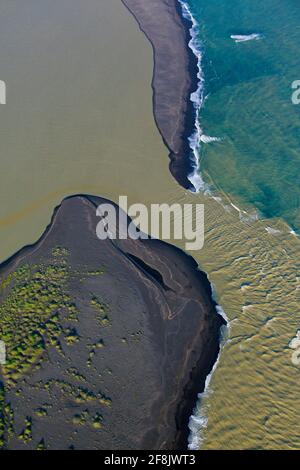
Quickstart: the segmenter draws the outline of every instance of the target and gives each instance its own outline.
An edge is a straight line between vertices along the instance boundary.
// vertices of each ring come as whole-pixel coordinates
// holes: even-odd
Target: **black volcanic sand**
[[[180,3],[176,0],[121,0],[136,19],[140,27],[152,45],[154,54],[154,69],[152,82],[154,115],[156,123],[165,144],[170,152],[170,171],[180,185],[187,189],[194,189],[188,177],[193,171],[195,164],[193,156],[189,156],[191,152],[188,139],[194,131],[195,125],[195,110],[190,98],[191,94],[197,90],[197,76],[198,70],[197,59],[189,47],[191,22],[182,17]]]
[[[42,237],[34,246],[26,247],[1,266],[1,302],[0,337],[12,329],[11,337],[7,339],[7,365],[1,368],[3,409],[0,415],[0,433],[6,449],[34,449],[38,447],[53,449],[183,449],[187,446],[188,420],[200,392],[219,352],[220,327],[223,321],[216,311],[209,282],[194,260],[175,247],[157,240],[144,240],[100,241],[94,232],[99,221],[94,208],[104,200],[95,197],[75,196],[64,200],[56,210],[51,223]],[[9,317],[18,291],[26,301],[22,310],[20,299],[12,317]],[[57,299],[64,299],[57,303],[51,299],[51,285],[55,285]],[[26,347],[30,337],[39,343],[31,350]],[[42,308],[41,298],[46,292],[48,309]]]

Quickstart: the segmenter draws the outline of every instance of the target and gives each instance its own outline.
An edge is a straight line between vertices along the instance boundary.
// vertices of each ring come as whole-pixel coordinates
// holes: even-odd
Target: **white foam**
[[[244,313],[252,309],[253,307],[253,305],[246,305],[242,307],[242,312]]]
[[[221,203],[222,203],[222,198],[218,196],[212,196],[212,200],[213,198],[216,202]]]
[[[214,365],[210,374],[206,378],[204,392],[198,394],[198,401],[195,409],[192,416],[190,417],[189,424],[190,434],[188,440],[188,446],[189,450],[199,450],[203,442],[204,438],[204,431],[207,427],[208,421],[205,408],[203,406],[203,399],[208,396],[212,392],[209,387],[213,375],[218,365],[223,347],[228,340],[228,337],[230,333],[230,323],[228,318],[226,314],[220,305],[216,305],[216,309],[218,313],[227,323],[221,327],[220,335],[221,339],[220,344],[220,351],[217,359]],[[216,293],[215,288],[213,284],[211,284],[212,290],[212,296],[216,303]]]
[[[222,139],[221,138],[208,136],[204,134],[201,134],[200,137],[201,142],[205,143],[220,142]]]
[[[252,213],[248,213],[245,211],[240,212],[240,220],[243,222],[248,223],[252,223],[257,221],[258,219],[259,221],[259,215],[258,211],[254,210]]]
[[[278,235],[282,232],[280,230],[276,229],[273,228],[268,226],[269,227],[265,227],[265,230],[271,235]]]
[[[299,236],[294,229],[290,228],[289,229],[289,233],[297,238],[299,238]]]
[[[227,338],[228,332],[227,334],[228,329],[225,325],[221,327],[221,337],[220,352],[218,357],[214,365],[210,374],[206,378],[205,387],[204,392],[198,394],[198,402],[192,416],[190,417],[189,424],[190,434],[188,440],[188,450],[199,450],[203,442],[204,438],[204,431],[206,428],[208,423],[208,419],[205,413],[205,410],[203,406],[203,399],[211,394],[212,392],[209,387],[213,375],[218,365],[223,347],[224,347],[225,341],[226,340],[222,338]]]
[[[200,32],[199,25],[197,21],[194,17],[188,3],[184,0],[177,0],[181,6],[183,17],[192,23],[190,30],[191,39],[189,43],[189,47],[197,59],[198,71],[197,75],[198,81],[198,86],[196,91],[192,93],[190,98],[196,111],[195,124],[195,131],[188,139],[193,158],[192,166],[194,167],[188,178],[193,187],[192,192],[197,193],[201,191],[215,199],[216,201],[221,203],[225,210],[230,211],[229,207],[222,202],[222,198],[217,198],[213,197],[210,186],[204,182],[200,172],[200,156],[201,144],[208,144],[222,141],[222,138],[205,135],[201,128],[200,121],[200,112],[208,96],[204,94],[204,89],[205,79],[202,66],[203,52],[201,41],[199,40]],[[259,219],[259,213],[256,211],[250,214],[231,203],[231,205],[234,209],[238,211],[242,222],[251,223]],[[263,35],[257,33],[253,33],[249,35],[231,35],[231,38],[238,42],[262,39]]]
[[[247,214],[247,212],[243,210],[241,210],[238,206],[231,202],[231,206],[237,211],[241,214],[242,213]]]
[[[190,9],[188,4],[182,0],[178,0],[182,8],[182,13],[184,18],[189,20],[192,24],[190,31],[191,39],[189,43],[190,48],[197,59],[198,71],[197,75],[198,85],[196,92],[192,93],[190,98],[196,111],[195,127],[195,131],[189,138],[189,144],[194,157],[192,173],[187,177],[192,184],[195,192],[208,190],[208,185],[203,180],[200,174],[200,149],[201,135],[205,138],[200,125],[200,111],[205,100],[204,93],[204,76],[202,66],[202,58],[203,56],[201,43],[199,39],[199,26]]]
[[[256,221],[259,220],[259,214],[257,210],[255,210],[250,213],[244,210],[239,208],[238,206],[231,202],[230,205],[231,207],[239,213],[239,217],[242,222],[247,223],[251,223]]]
[[[289,344],[289,347],[293,349],[297,349],[300,348],[300,330],[298,330],[295,337],[293,338]]]
[[[250,288],[250,284],[246,283],[242,283],[244,284],[241,284],[240,288],[242,292],[243,292]]]
[[[204,182],[200,172],[200,152],[202,143],[207,144],[214,143],[222,141],[222,138],[205,135],[201,128],[200,121],[200,113],[205,101],[209,97],[204,95],[204,85],[205,81],[202,63],[203,54],[201,41],[199,40],[200,32],[198,23],[192,13],[188,4],[183,0],[178,0],[181,6],[183,17],[190,21],[192,24],[190,31],[191,39],[189,43],[190,48],[197,59],[198,71],[197,75],[198,81],[198,86],[196,92],[192,93],[190,98],[196,111],[195,126],[195,131],[189,138],[189,143],[193,156],[193,168],[192,172],[188,177],[193,187],[193,192],[197,193],[202,191],[211,196],[212,196],[212,191],[208,184]],[[259,215],[257,212],[249,214],[232,203],[231,206],[239,212],[240,218],[243,222],[253,222],[259,219]],[[228,210],[228,206],[223,204],[221,199],[214,198],[216,201],[221,203],[225,210]],[[240,41],[242,38],[246,41],[246,36],[239,36]],[[250,35],[254,40],[253,35]]]
[[[263,38],[264,37],[260,34],[256,33],[253,33],[249,35],[231,35],[230,37],[237,43],[246,42],[255,40],[259,40]]]

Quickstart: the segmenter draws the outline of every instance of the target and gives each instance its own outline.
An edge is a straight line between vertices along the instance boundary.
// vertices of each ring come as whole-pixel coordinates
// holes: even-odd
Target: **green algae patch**
[[[100,391],[95,393],[86,387],[71,384],[65,380],[51,379],[46,382],[39,382],[35,387],[48,392],[50,396],[51,392],[52,394],[53,389],[57,389],[60,393],[64,397],[75,405],[84,405],[88,403],[98,403],[106,407],[110,407],[112,402],[110,398],[105,395]]]
[[[72,346],[80,341],[80,337],[74,325],[61,326],[62,315],[65,321],[74,322],[78,321],[78,311],[68,292],[69,282],[75,278],[83,279],[90,276],[103,274],[103,270],[81,272],[71,269],[68,262],[69,251],[63,247],[56,247],[52,249],[50,264],[26,264],[1,279],[0,288],[0,296],[2,300],[0,307],[0,338],[5,342],[7,351],[7,360],[2,369],[6,387],[11,387],[34,366],[38,366],[47,347],[54,347],[63,355],[62,338],[67,346]],[[109,321],[105,313],[107,307],[103,308],[102,326],[108,325]]]
[[[18,436],[20,440],[27,444],[29,442],[32,440],[32,421],[31,417],[27,417],[25,421],[25,426],[23,430],[19,436]]]
[[[95,415],[91,415],[90,411],[88,410],[84,410],[84,411],[80,413],[73,416],[72,423],[76,426],[88,426],[95,430],[99,430],[103,428],[103,418],[101,414],[97,412]]]
[[[93,359],[96,353],[97,348],[98,349],[101,349],[105,347],[104,342],[102,339],[93,344],[89,352],[88,359],[86,363],[88,368],[91,367]]]
[[[34,365],[41,357],[47,345],[59,347],[59,338],[64,331],[59,323],[59,316],[60,312],[68,313],[69,320],[76,319],[77,310],[67,292],[66,284],[72,274],[70,270],[66,265],[65,258],[58,262],[54,257],[54,263],[48,266],[42,265],[25,265],[18,269],[1,283],[1,295],[4,299],[0,306],[0,335],[6,345],[7,351],[7,360],[3,370],[6,386],[10,387]]]
[[[8,399],[10,393],[21,396],[20,382],[42,367],[43,362],[48,360],[50,351],[64,357],[81,342],[79,317],[80,311],[74,301],[73,287],[84,281],[105,274],[103,269],[90,269],[84,266],[80,270],[70,264],[70,251],[61,246],[56,246],[50,252],[50,256],[19,265],[14,271],[3,274],[0,280],[0,339],[4,341],[7,353],[6,362],[1,368],[2,378],[0,385],[0,448],[6,448],[15,438],[21,446],[35,445],[36,450],[43,450],[47,448],[44,439],[34,445],[32,437],[33,420],[46,420],[50,417],[48,407],[43,404],[32,409],[32,417],[24,415],[23,428],[16,433],[14,426],[14,410]],[[52,391],[56,390],[63,399],[71,400],[76,408],[89,403],[95,406],[110,407],[111,400],[100,392],[93,392],[86,387],[87,379],[74,367],[69,367],[66,372],[75,385],[63,380],[48,379],[45,383],[39,383],[38,387],[47,392],[52,400]],[[87,411],[74,415],[73,425],[86,425],[91,429],[97,430],[103,428],[102,415]],[[87,301],[90,308],[95,311],[95,319],[99,325],[106,326],[110,323],[106,313],[110,308],[104,304],[91,305],[94,294],[89,294]],[[104,344],[102,338],[88,344],[88,352],[102,348]]]
[[[44,439],[41,439],[41,440],[38,444],[36,448],[36,450],[40,451],[47,450],[47,447],[45,443]]]
[[[48,416],[48,412],[46,408],[41,407],[35,410],[35,412],[36,416],[40,417],[44,417]]]
[[[101,301],[96,297],[94,296],[91,301],[90,303],[93,308],[97,311],[98,317],[98,321],[101,326],[106,327],[111,325],[111,322],[109,318],[107,312],[108,314],[109,309],[108,305]]]

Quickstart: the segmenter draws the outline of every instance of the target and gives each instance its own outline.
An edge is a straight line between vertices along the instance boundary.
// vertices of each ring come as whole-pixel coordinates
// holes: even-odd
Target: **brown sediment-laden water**
[[[291,359],[293,351],[289,348],[291,336],[297,332],[299,321],[299,311],[297,307],[299,300],[299,240],[282,220],[257,220],[250,206],[248,214],[240,210],[227,194],[214,194],[205,198],[199,194],[194,196],[197,201],[204,199],[206,207],[206,243],[203,251],[195,256],[206,269],[217,288],[217,296],[230,321],[230,334],[208,392],[202,396],[191,422],[190,447],[196,448],[298,448],[299,426],[295,411],[299,409],[299,395],[297,391],[297,379],[299,371]],[[182,113],[193,115],[193,111],[187,103],[188,95],[193,89],[193,78],[181,81],[187,85],[178,90],[177,81],[172,72],[177,63],[174,48],[168,61],[163,61],[161,75],[157,70],[158,57],[165,55],[173,34],[173,27],[168,38],[160,34],[154,21],[149,22],[149,4],[143,8],[134,0],[124,0],[138,17],[139,25],[157,48],[162,47],[164,52],[154,51],[154,86],[163,89],[161,83],[163,74],[167,75],[169,88],[181,94]],[[165,18],[175,17],[179,12],[177,1],[170,0],[162,1],[156,0],[152,11],[160,8],[159,23]],[[154,112],[159,127],[165,115],[164,108],[154,101]],[[179,136],[187,137],[174,120],[168,119],[169,132],[176,128]],[[178,67],[184,68],[187,75],[194,73],[193,68],[187,66],[187,51]],[[190,29],[192,24],[183,19],[182,27]],[[288,438],[284,429],[286,418],[288,423]],[[182,33],[181,39],[185,40],[185,46],[188,52],[188,42]],[[215,201],[222,205],[217,211]],[[172,101],[172,90],[168,96]],[[168,12],[163,17],[163,10]],[[169,67],[170,74],[165,70]]]
[[[196,413],[200,426],[193,426],[193,446],[208,448],[298,448],[299,422],[296,410],[300,408],[298,388],[299,370],[292,362],[289,344],[299,328],[299,241],[281,220],[251,220],[243,217],[233,208],[227,195],[222,194],[222,201],[207,194],[192,194],[178,184],[169,172],[168,155],[175,141],[164,138],[167,148],[162,141],[163,128],[156,114],[157,129],[153,115],[153,97],[151,85],[155,87],[157,101],[159,84],[153,80],[153,48],[131,14],[119,0],[94,1],[63,0],[57,5],[50,1],[47,8],[29,0],[20,2],[16,10],[10,2],[4,5],[0,22],[3,39],[1,50],[2,77],[7,83],[7,105],[1,107],[0,123],[1,135],[1,183],[0,234],[1,257],[3,261],[24,246],[36,241],[49,223],[53,210],[66,196],[79,193],[100,195],[117,203],[119,195],[127,195],[130,203],[203,203],[205,207],[205,244],[202,250],[190,253],[214,285],[217,299],[230,321],[230,337],[225,345],[210,384],[211,393],[202,400],[201,411]],[[165,112],[172,112],[180,119],[179,134],[183,139],[187,101],[176,96],[181,111],[169,105]],[[183,62],[176,65],[182,74],[185,94],[192,83],[187,55],[182,54]],[[186,48],[186,31],[178,24],[182,40],[180,51]],[[169,7],[159,10],[162,15],[174,8],[170,2],[161,2]],[[175,245],[184,250],[184,241],[170,240]],[[180,17],[173,10],[171,15],[179,23]],[[171,73],[167,82],[171,89]],[[138,21],[143,31],[142,17]]]
[[[225,321],[217,313],[208,278],[198,268],[194,260],[176,247],[155,239],[131,240],[98,240],[95,229],[99,221],[95,210],[99,204],[108,204],[107,200],[82,195],[67,198],[55,210],[51,223],[38,242],[23,249],[1,266],[0,334],[8,352],[7,363],[2,366],[0,437],[1,447],[8,449],[169,449],[186,449],[189,421],[199,389],[203,389],[207,375],[211,370],[219,352],[220,330]],[[117,228],[123,232],[132,220],[126,218]]]

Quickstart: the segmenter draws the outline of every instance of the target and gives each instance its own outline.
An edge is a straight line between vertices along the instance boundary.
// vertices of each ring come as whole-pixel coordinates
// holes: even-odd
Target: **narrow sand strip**
[[[197,89],[197,61],[191,50],[187,46],[189,39],[189,24],[181,15],[181,8],[178,0],[153,0],[149,1],[129,0],[122,0],[137,20],[139,26],[151,43],[154,51],[154,68],[152,85],[153,89],[153,104],[156,123],[165,143],[170,151],[170,171],[179,183],[186,188],[192,188],[191,182],[186,177],[193,171],[189,157],[190,150],[188,140],[194,130],[195,112],[193,105],[190,99],[191,93]]]

